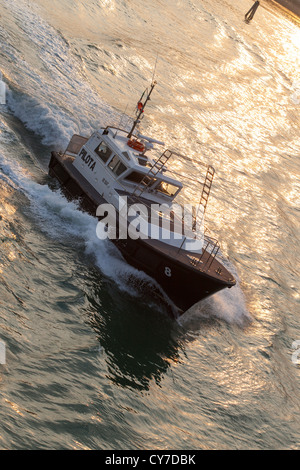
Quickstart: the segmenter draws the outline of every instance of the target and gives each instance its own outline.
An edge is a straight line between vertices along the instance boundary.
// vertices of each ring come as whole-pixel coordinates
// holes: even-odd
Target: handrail
[[[214,239],[204,234],[204,242],[206,243],[205,247],[202,247],[202,252],[200,256],[193,258],[193,263],[194,267],[198,268],[201,263],[201,268],[199,268],[202,271],[208,271],[216,257],[220,249],[220,245],[217,239]],[[177,252],[177,257],[182,249],[183,244],[186,240],[185,236],[182,243]]]
[[[202,253],[198,260],[197,267],[201,261],[203,264],[203,259],[206,252],[208,254],[208,258],[204,261],[203,268],[205,268],[208,270],[216,257],[220,249],[220,245],[218,241],[218,240],[211,238],[204,234],[204,239],[206,243],[206,247],[202,249]],[[209,252],[207,248],[212,247],[211,251]]]

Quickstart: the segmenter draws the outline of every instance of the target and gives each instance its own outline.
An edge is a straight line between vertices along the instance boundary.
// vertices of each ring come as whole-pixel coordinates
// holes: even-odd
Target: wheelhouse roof
[[[104,141],[111,149],[114,153],[118,155],[125,165],[133,170],[142,173],[147,174],[156,161],[147,155],[144,155],[139,151],[128,146],[128,131],[109,126],[105,128],[102,128],[95,133],[99,142]],[[158,179],[181,188],[183,187],[182,183],[176,179],[168,176],[161,171],[160,171],[154,176]],[[148,165],[142,164],[140,162],[143,158],[147,159]],[[156,140],[152,139],[152,140],[155,144]],[[138,138],[135,135],[134,138]]]

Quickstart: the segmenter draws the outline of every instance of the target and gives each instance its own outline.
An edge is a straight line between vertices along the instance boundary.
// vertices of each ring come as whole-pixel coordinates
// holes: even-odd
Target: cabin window
[[[152,186],[156,181],[156,179],[150,177],[150,176],[137,172],[133,171],[128,175],[126,176],[125,181],[132,182],[137,184],[141,183],[144,177],[146,177],[145,179],[145,183],[143,184],[147,184],[147,186]],[[149,179],[153,181],[149,184],[148,185],[149,180]]]
[[[114,171],[117,176],[119,176],[124,173],[127,169],[127,167],[120,161],[116,168],[115,167]]]
[[[160,192],[168,196],[173,196],[178,192],[179,188],[179,187],[166,182],[161,181],[158,185],[157,185],[155,189]]]
[[[122,151],[122,155],[129,161],[130,161],[130,158],[128,152],[124,151],[123,153]]]
[[[127,170],[127,168],[122,162],[117,155],[114,155],[114,156],[109,163],[108,166],[116,175],[117,176],[119,176]]]
[[[103,140],[97,147],[95,150],[95,151],[105,164],[107,162],[112,153],[112,151]]]

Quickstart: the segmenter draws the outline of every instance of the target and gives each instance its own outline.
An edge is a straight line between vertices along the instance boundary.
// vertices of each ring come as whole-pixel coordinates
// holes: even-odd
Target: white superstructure
[[[180,181],[166,175],[167,168],[165,164],[173,153],[168,150],[162,152],[161,156],[154,160],[147,155],[148,151],[153,150],[154,144],[163,146],[164,143],[152,138],[139,134],[135,137],[128,138],[128,132],[114,127],[106,127],[95,132],[83,145],[77,153],[72,152],[72,140],[65,154],[75,157],[73,165],[82,175],[108,203],[113,205],[120,215],[126,213],[126,220],[119,220],[121,227],[132,223],[134,218],[134,206],[142,202],[148,213],[139,213],[140,220],[139,233],[141,238],[155,238],[182,249],[201,251],[203,244],[203,230],[198,228],[197,232],[192,231],[192,216],[190,216],[189,224],[185,223],[184,228],[182,221],[185,213],[172,210],[173,201],[183,187]],[[131,211],[125,212],[120,210],[127,196],[131,198]],[[171,206],[171,213],[167,211]],[[197,238],[197,245],[194,243]]]

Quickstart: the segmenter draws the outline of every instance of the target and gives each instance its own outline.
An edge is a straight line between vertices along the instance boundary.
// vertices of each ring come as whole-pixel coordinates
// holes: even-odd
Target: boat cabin
[[[172,153],[168,149],[156,161],[145,155],[147,151],[153,149],[154,144],[165,145],[160,141],[140,135],[128,138],[128,132],[114,127],[106,127],[97,131],[88,139],[84,139],[79,147],[71,140],[66,153],[75,156],[73,165],[89,182],[100,194],[112,197],[111,190],[124,191],[132,195],[140,196],[142,194],[143,198],[159,203],[171,203],[183,187],[181,182],[166,175],[164,163],[169,159]],[[73,140],[78,136],[73,136]]]

